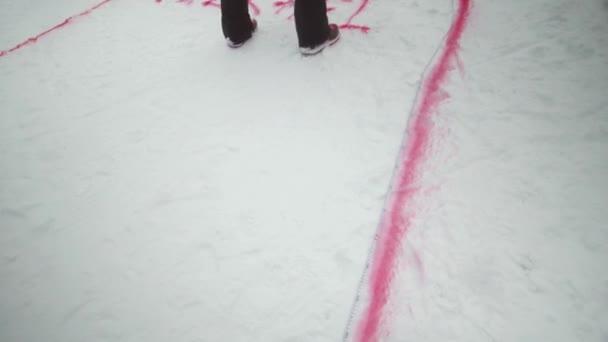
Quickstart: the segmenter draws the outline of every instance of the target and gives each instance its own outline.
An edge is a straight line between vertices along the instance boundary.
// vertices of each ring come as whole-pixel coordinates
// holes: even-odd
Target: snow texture
[[[279,12],[270,0],[257,0],[259,31],[241,50],[227,49],[221,32],[218,9],[198,2],[115,0],[25,47],[0,58],[0,342],[142,341],[233,342],[270,341],[301,342],[341,341],[391,184],[391,177],[424,72],[433,61],[450,26],[457,3],[436,0],[392,2],[372,1],[351,24],[369,26],[369,32],[344,29],[341,42],[313,58],[300,57],[289,7]],[[608,341],[608,83],[608,3],[604,0],[476,1],[461,41],[457,64],[442,87],[448,96],[438,107],[416,200],[403,210],[414,213],[412,227],[403,242],[379,341]],[[4,0],[0,4],[0,51],[10,48],[101,2],[93,0],[64,0],[49,2]],[[362,2],[330,0],[331,20],[344,25]],[[355,309],[366,306],[364,292]]]

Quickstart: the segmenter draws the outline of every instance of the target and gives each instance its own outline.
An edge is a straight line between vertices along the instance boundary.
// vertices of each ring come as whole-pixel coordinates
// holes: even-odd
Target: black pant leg
[[[225,37],[230,39],[233,43],[240,43],[245,41],[251,37],[253,29],[248,9],[248,0],[221,0],[222,24],[223,32]]]
[[[325,41],[329,35],[329,27],[327,15],[326,0],[295,0],[295,5],[294,12],[297,32],[300,47],[314,47],[319,45]]]

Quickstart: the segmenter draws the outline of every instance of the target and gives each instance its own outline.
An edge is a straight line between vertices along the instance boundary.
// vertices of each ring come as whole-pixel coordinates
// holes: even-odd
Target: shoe
[[[258,25],[256,20],[254,19],[251,20],[252,25],[252,29],[251,34],[248,38],[241,42],[237,43],[234,42],[229,39],[231,38],[226,38],[226,43],[228,47],[233,48],[238,48],[242,46],[251,38],[253,33],[257,31],[257,29]]]
[[[319,53],[325,49],[325,48],[334,44],[340,39],[340,31],[338,25],[334,24],[330,24],[329,27],[330,31],[327,40],[321,44],[317,46],[311,47],[300,47],[300,51],[302,55],[306,56],[310,56],[315,55]]]

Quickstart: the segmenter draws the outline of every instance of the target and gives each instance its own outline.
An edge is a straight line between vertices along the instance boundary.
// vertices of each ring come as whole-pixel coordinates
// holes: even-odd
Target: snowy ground
[[[250,44],[235,52],[224,47],[217,9],[194,3],[115,0],[28,46],[0,59],[0,341],[187,341],[191,342],[242,341],[341,341],[372,242],[420,80],[451,24],[456,3],[440,0],[392,2],[372,1],[355,23],[371,27],[369,34],[347,29],[340,43],[315,58],[300,58],[288,9],[275,16],[272,0],[258,0],[260,29]],[[444,89],[450,95],[434,117],[433,146],[425,162],[420,194],[412,204],[416,219],[407,235],[383,326],[382,341],[608,341],[608,98],[608,1],[564,0],[476,1],[460,46],[460,67],[451,72]],[[94,0],[64,0],[48,3],[9,0],[0,3],[0,50],[5,50],[98,3]],[[342,24],[361,3],[332,1],[336,8],[329,17]],[[421,259],[422,269],[410,267],[413,254]]]

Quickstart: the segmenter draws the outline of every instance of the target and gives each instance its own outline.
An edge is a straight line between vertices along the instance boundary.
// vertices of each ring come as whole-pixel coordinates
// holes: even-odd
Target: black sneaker
[[[256,20],[254,19],[251,20],[252,26],[252,32],[251,30],[252,35],[244,41],[236,43],[231,40],[229,39],[231,38],[226,38],[226,43],[228,47],[233,48],[238,48],[245,44],[252,36],[255,31],[256,33],[257,27],[258,25]]]
[[[315,55],[319,53],[325,49],[325,48],[334,44],[340,39],[340,31],[338,25],[334,24],[329,25],[330,32],[328,37],[326,41],[321,44],[317,46],[311,47],[300,47],[300,51],[302,55],[306,56],[310,56]]]

